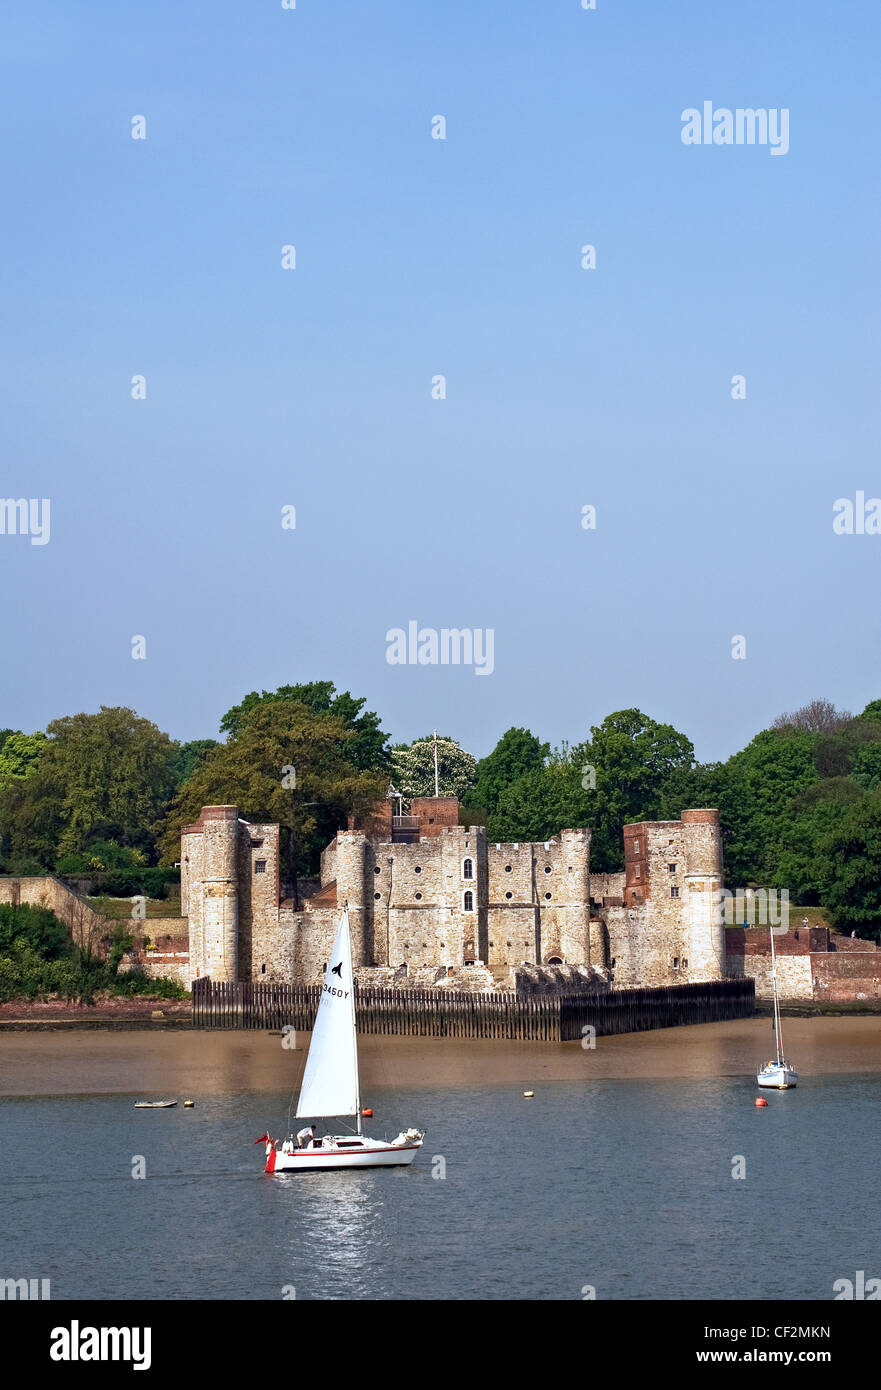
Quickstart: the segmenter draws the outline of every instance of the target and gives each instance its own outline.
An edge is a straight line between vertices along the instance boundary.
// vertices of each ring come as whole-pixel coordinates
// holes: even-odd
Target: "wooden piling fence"
[[[747,1017],[755,1012],[755,981],[743,978],[656,988],[534,995],[507,993],[468,993],[434,989],[356,988],[357,1027],[360,1033],[537,1041],[569,1041],[585,1037],[590,1027],[600,1036]],[[305,1031],[311,1031],[322,986],[243,982],[227,983],[201,978],[192,983],[192,1018],[195,1027],[278,1030],[286,1026]]]

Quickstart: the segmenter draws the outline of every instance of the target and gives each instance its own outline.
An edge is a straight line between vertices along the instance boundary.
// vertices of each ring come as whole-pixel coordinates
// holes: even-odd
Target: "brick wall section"
[[[124,973],[137,969],[151,979],[166,978],[175,980],[188,989],[191,983],[188,925],[186,918],[152,918],[136,921],[132,925],[140,938],[152,941],[158,949],[148,952],[139,943],[132,952],[123,957],[119,972]]]
[[[628,907],[640,905],[647,899],[649,888],[649,872],[647,854],[647,837],[645,824],[636,824],[623,826],[623,833],[625,860],[625,882],[624,905]]]
[[[590,873],[590,901],[600,906],[608,899],[616,900],[612,905],[623,905],[626,883],[626,872],[601,874]]]
[[[459,804],[456,797],[424,798],[411,798],[409,814],[420,821],[420,837],[432,838],[440,835],[445,828],[458,827]]]
[[[881,999],[881,955],[878,951],[870,952],[857,952],[847,949],[838,953],[812,954],[810,958],[813,975],[814,999],[835,1002],[857,1002]]]
[[[775,934],[774,948],[777,959],[778,992],[781,1000],[806,1001],[853,1002],[880,997],[878,983],[881,978],[881,953],[874,942],[830,934],[828,928],[810,928],[806,930],[794,925],[787,933]],[[772,999],[770,940],[768,927],[726,928],[726,943],[729,974],[752,977],[755,981],[757,998]],[[828,943],[829,950],[821,949]]]

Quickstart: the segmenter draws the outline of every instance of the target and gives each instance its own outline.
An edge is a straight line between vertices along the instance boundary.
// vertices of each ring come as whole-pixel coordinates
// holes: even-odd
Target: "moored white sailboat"
[[[326,973],[312,1034],[296,1112],[298,1118],[356,1117],[356,1130],[343,1135],[333,1134],[316,1137],[314,1123],[280,1143],[267,1133],[255,1142],[265,1142],[266,1173],[406,1165],[412,1163],[424,1139],[424,1132],[412,1128],[400,1133],[393,1141],[371,1139],[362,1132],[352,957],[348,912],[344,909]]]
[[[798,1074],[786,1061],[783,1046],[781,1022],[779,1008],[776,967],[776,956],[774,944],[774,931],[772,926],[770,930],[771,942],[772,976],[773,998],[773,1013],[776,1048],[776,1058],[771,1060],[758,1071],[756,1079],[759,1088],[786,1089],[797,1087]]]

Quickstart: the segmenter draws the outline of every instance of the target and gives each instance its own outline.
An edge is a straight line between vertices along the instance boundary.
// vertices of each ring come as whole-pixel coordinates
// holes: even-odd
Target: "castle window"
[[[687,968],[688,966],[688,962],[687,958],[682,958],[682,959],[681,963],[683,968]]]
[[[423,896],[421,892],[417,892],[415,895],[415,899],[417,900],[421,900]]]
[[[261,974],[265,974],[266,972],[266,965],[262,963],[261,970]]]
[[[416,866],[414,872],[418,874],[422,872],[421,866]]]
[[[510,873],[512,871],[512,867],[510,864],[505,866],[505,871],[506,873]]]
[[[671,889],[671,898],[679,898],[679,887],[674,885]]]
[[[473,879],[473,861],[469,858],[465,858],[463,865],[463,877],[466,879]]]
[[[674,970],[679,969],[679,958],[674,957],[672,961],[672,966]]]
[[[641,866],[637,865],[635,870],[635,874],[636,878],[641,878]]]
[[[545,866],[544,872],[547,874],[550,874],[552,870],[551,871],[551,866]]]
[[[375,892],[374,896],[375,900],[379,900],[381,897],[381,893],[379,892]]]
[[[375,874],[380,874],[381,870],[380,866],[375,866],[374,871]]]
[[[464,911],[469,912],[473,912],[473,893],[469,891],[464,894]]]
[[[513,895],[509,890],[505,895],[506,899],[511,899]]]
[[[668,871],[671,873],[675,873],[678,866],[674,863],[672,864],[668,864]]]
[[[255,874],[265,874],[266,870],[266,860],[255,860],[254,869]]]
[[[550,892],[546,892],[544,896],[546,900],[550,900],[552,896]]]
[[[263,845],[263,839],[251,839],[250,844],[251,848],[261,848]]]

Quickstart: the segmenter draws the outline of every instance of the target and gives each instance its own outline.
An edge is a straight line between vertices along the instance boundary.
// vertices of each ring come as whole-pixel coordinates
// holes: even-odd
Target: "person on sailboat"
[[[313,1124],[303,1129],[297,1133],[297,1139],[300,1148],[308,1148],[314,1143],[315,1133],[315,1125]]]

